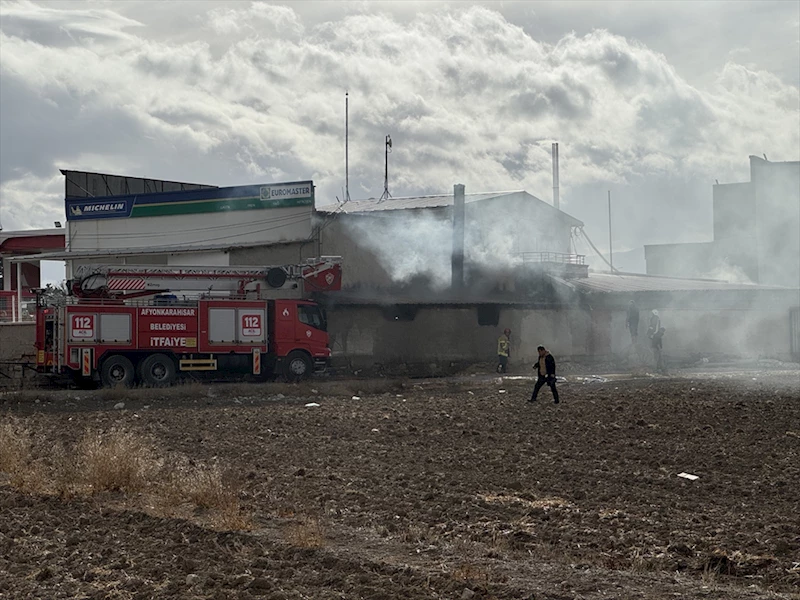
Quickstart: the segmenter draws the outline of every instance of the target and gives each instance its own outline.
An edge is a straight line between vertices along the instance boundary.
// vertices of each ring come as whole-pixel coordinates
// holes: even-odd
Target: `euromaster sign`
[[[314,206],[314,187],[312,181],[297,182],[252,186],[242,186],[133,195],[72,199],[66,199],[67,219],[71,221],[185,215],[196,214],[310,206]]]

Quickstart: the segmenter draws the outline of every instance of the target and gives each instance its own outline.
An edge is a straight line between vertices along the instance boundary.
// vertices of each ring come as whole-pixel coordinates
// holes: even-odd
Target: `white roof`
[[[454,205],[454,193],[447,194],[390,198],[383,200],[374,198],[359,200],[352,200],[341,204],[318,207],[316,212],[335,214],[361,214],[390,211],[426,209],[450,207]],[[523,196],[528,200],[538,202],[548,209],[559,213],[576,225],[582,225],[582,222],[548,203],[522,190],[473,193],[465,193],[465,204],[498,198],[516,196]]]
[[[338,212],[347,214],[378,211],[432,208],[452,206],[454,202],[454,195],[452,194],[389,198],[384,200],[373,198],[361,200],[352,200],[344,204],[324,206],[316,209],[320,212]],[[525,192],[521,190],[509,191],[478,193],[465,194],[465,204],[477,201],[516,194]]]

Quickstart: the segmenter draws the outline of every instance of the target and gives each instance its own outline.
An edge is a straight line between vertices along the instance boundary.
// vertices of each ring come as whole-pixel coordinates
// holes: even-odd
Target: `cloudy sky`
[[[318,205],[334,203],[344,187],[344,92],[350,93],[350,194],[355,199],[382,194],[384,135],[390,134],[395,145],[390,160],[390,190],[394,196],[450,192],[454,183],[465,183],[468,192],[523,189],[549,202],[552,195],[550,142],[560,142],[562,208],[585,222],[588,234],[604,252],[608,247],[606,193],[614,194],[614,252],[641,249],[643,244],[711,240],[711,183],[749,180],[748,154],[766,154],[770,160],[800,160],[800,3],[792,1],[680,2],[328,2],[270,3],[199,1],[0,1],[0,222],[6,230],[46,227],[63,218],[63,168],[223,185],[314,179]]]

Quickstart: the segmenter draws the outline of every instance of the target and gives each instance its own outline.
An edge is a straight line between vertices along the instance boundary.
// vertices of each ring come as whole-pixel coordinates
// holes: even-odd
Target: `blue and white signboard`
[[[67,216],[68,220],[118,218],[130,217],[133,201],[131,198],[110,199],[105,198],[99,201],[95,199],[89,199],[78,201],[70,201],[67,205]]]

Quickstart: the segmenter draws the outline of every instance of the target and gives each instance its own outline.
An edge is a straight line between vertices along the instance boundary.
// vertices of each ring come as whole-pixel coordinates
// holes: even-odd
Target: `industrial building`
[[[750,156],[750,182],[718,184],[713,185],[713,240],[709,242],[645,245],[646,270],[648,274],[658,275],[709,278],[744,281],[768,285],[800,288],[800,162],[772,162],[756,156]]]
[[[526,191],[476,192],[456,185],[452,193],[419,197],[368,199],[331,204],[317,198],[312,180],[222,188],[65,170],[65,249],[39,254],[40,259],[67,260],[67,272],[84,263],[218,266],[290,264],[324,254],[344,257],[343,290],[316,298],[327,306],[334,360],[355,369],[366,367],[391,370],[427,364],[433,372],[452,363],[493,362],[496,338],[505,326],[512,329],[512,364],[534,362],[537,344],[545,344],[558,356],[594,361],[628,353],[630,340],[625,328],[625,308],[633,298],[643,312],[658,308],[668,332],[664,352],[682,361],[709,355],[744,355],[787,358],[800,352],[800,302],[797,286],[739,284],[666,276],[590,273],[583,256],[574,253],[573,239],[584,223]],[[11,257],[10,262],[36,259]]]

